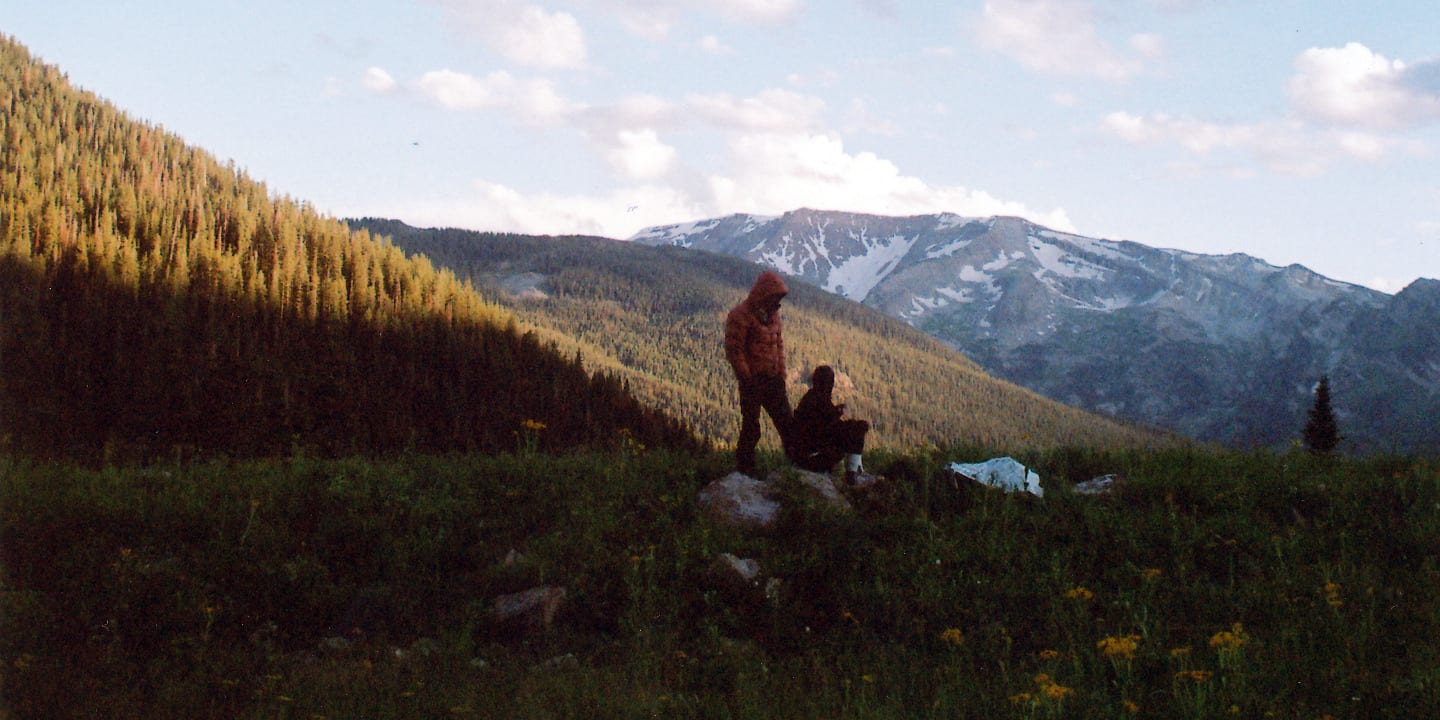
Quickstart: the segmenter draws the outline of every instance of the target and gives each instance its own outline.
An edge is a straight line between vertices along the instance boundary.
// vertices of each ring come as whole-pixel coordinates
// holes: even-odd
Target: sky
[[[1279,266],[1297,263],[1329,277],[1394,293],[1418,277],[1440,278],[1440,2],[1433,0],[677,0],[128,0],[0,3],[0,31],[132,117],[177,134],[284,195],[334,217],[390,217],[415,225],[542,234],[592,234],[624,239],[647,227],[740,213],[775,215],[801,207],[891,215],[1021,216],[1056,230],[1208,254],[1245,253]]]

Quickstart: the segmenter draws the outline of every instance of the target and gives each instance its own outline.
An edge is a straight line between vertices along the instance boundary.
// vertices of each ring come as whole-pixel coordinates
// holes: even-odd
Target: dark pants
[[[737,471],[753,476],[756,468],[756,447],[761,436],[760,413],[762,408],[766,411],[780,436],[783,447],[788,444],[792,413],[783,378],[762,377],[740,385],[741,429],[735,452]]]
[[[821,430],[817,438],[794,438],[796,445],[804,445],[805,449],[798,450],[792,454],[792,461],[802,469],[822,473],[829,472],[838,461],[849,455],[863,453],[865,437],[870,427],[868,421],[853,419],[839,421]]]

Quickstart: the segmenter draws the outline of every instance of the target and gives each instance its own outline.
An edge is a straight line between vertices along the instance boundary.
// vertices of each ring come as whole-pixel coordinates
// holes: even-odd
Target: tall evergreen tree
[[[1308,420],[1303,432],[1304,447],[1311,453],[1324,455],[1334,452],[1337,448],[1341,439],[1336,419],[1331,404],[1328,376],[1322,375],[1315,389],[1313,405],[1309,412]]]

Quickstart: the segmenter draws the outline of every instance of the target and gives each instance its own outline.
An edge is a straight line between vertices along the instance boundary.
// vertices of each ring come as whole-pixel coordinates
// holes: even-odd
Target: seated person
[[[790,443],[785,449],[792,462],[798,467],[813,472],[828,473],[840,459],[846,458],[846,481],[852,485],[861,486],[871,484],[878,478],[863,471],[861,454],[870,424],[864,420],[845,418],[845,404],[835,405],[831,399],[836,375],[829,365],[820,365],[813,370],[810,390],[804,395],[793,414]]]

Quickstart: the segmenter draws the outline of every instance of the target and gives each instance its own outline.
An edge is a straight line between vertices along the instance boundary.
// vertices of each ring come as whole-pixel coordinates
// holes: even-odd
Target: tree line
[[[523,433],[541,449],[620,441],[625,435],[641,443],[690,446],[696,442],[688,426],[637,401],[624,379],[610,373],[593,373],[532,331],[523,331],[510,312],[484,300],[469,283],[366,232],[321,215],[303,202],[274,195],[231,163],[223,164],[162,129],[133,120],[92,94],[72,88],[58,69],[42,64],[11,38],[0,38],[0,443],[28,454],[99,460],[140,460],[174,452],[257,455],[304,450],[328,453],[514,449]]]

